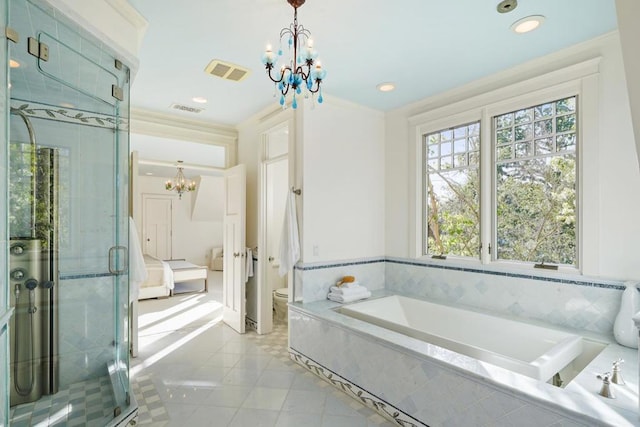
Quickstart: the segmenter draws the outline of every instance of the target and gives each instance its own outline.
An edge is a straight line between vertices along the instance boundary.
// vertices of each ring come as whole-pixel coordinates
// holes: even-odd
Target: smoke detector
[[[234,81],[238,82],[243,80],[250,74],[250,70],[244,67],[217,59],[213,59],[205,68],[205,72],[216,77],[222,78],[226,80]]]
[[[205,109],[203,108],[194,107],[176,103],[170,104],[170,108],[173,109],[196,114],[201,112]]]

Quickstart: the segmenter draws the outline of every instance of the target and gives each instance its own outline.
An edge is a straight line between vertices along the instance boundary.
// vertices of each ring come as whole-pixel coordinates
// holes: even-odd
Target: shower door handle
[[[109,249],[109,272],[117,275],[126,273],[128,269],[128,259],[127,248],[123,246],[114,246]],[[116,257],[116,253],[120,253],[123,255]],[[122,264],[122,268],[118,268],[118,264]],[[118,261],[120,259],[124,261],[120,263]]]

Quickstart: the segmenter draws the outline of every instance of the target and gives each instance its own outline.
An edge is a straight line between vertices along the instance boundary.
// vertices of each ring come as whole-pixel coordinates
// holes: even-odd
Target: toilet
[[[273,291],[273,301],[274,317],[274,321],[278,321],[286,323],[288,322],[288,309],[287,305],[288,301],[289,290],[286,286],[285,288],[280,288]]]

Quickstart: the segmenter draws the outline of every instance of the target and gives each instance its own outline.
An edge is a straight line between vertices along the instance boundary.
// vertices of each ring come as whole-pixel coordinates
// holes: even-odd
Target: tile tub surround
[[[472,307],[510,316],[541,321],[557,326],[611,336],[624,287],[623,281],[599,279],[553,272],[513,269],[466,264],[449,260],[443,262],[390,257],[382,257],[296,265],[294,272],[295,301],[307,303],[326,299],[330,286],[344,275],[354,275],[364,286],[373,291],[382,289],[448,304]]]
[[[542,321],[557,326],[611,336],[615,319],[619,309],[624,286],[622,281],[611,281],[558,273],[547,273],[530,270],[502,270],[478,267],[472,268],[461,263],[424,261],[395,258],[387,258],[385,264],[385,288],[391,291],[449,304],[478,308],[501,314]]]
[[[601,384],[594,375],[606,372],[612,361],[620,357],[630,361],[636,361],[638,351],[611,344],[562,390],[506,370],[406,336],[338,314],[333,310],[338,304],[328,301],[319,301],[309,304],[295,303],[290,306],[290,346],[292,350],[359,387],[422,423],[432,426],[447,425],[455,426],[516,425],[524,420],[539,425],[606,425],[625,426],[640,425],[638,417],[638,366],[631,362],[624,366],[625,386],[616,386],[619,397],[613,401],[597,395]],[[377,295],[389,294],[380,290]]]
[[[295,267],[294,276],[296,301],[300,301],[300,296],[302,296],[302,301],[307,302],[322,300],[326,299],[330,287],[335,284],[338,280],[347,275],[352,275],[363,286],[372,291],[385,288],[385,259],[380,257],[375,258],[357,259],[324,263],[300,264]]]

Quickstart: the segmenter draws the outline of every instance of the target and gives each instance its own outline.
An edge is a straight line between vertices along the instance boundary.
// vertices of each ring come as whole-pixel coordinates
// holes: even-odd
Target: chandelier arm
[[[275,83],[279,83],[283,81],[285,72],[281,72],[280,79],[274,79],[271,73],[271,71],[274,67],[272,66],[274,65],[269,63],[265,65],[265,67],[267,70],[268,77]],[[283,68],[285,69],[289,68],[287,67]]]

